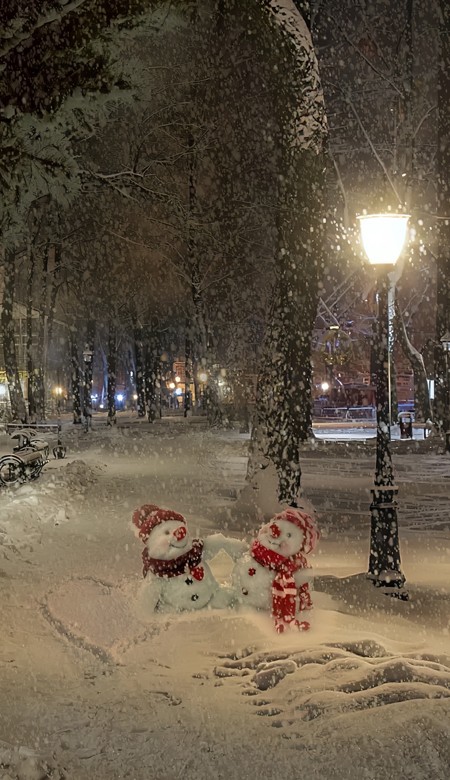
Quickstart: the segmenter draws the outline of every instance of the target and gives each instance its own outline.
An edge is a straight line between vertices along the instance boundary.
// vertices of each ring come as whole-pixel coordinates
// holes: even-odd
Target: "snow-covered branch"
[[[0,58],[4,58],[7,54],[31,38],[36,31],[46,26],[60,21],[69,14],[75,11],[89,1],[87,0],[72,0],[72,2],[61,3],[59,8],[53,7],[49,8],[45,13],[39,15],[33,25],[29,28],[18,31],[5,43],[0,48]],[[20,20],[23,27],[29,19],[24,15]]]

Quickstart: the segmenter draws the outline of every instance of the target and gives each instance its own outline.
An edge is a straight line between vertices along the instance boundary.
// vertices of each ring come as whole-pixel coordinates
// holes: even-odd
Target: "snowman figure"
[[[312,604],[309,585],[311,578],[308,574],[310,567],[305,556],[311,552],[316,546],[319,536],[314,520],[305,512],[297,508],[289,507],[261,527],[249,550],[235,565],[232,574],[232,583],[237,604],[248,606],[255,609],[270,611],[275,620],[275,627],[278,633],[282,633],[287,627],[305,630],[310,628],[309,622],[303,619],[303,612],[312,608]]]
[[[139,595],[139,607],[145,615],[155,611],[184,611],[201,609],[205,607],[223,608],[232,604],[233,590],[220,585],[215,579],[207,562],[223,549],[235,560],[242,552],[242,542],[234,539],[228,539],[221,534],[211,535],[204,540],[192,538],[188,530],[185,518],[175,511],[160,508],[156,505],[146,504],[135,510],[132,519],[136,534],[143,542],[145,546],[142,553],[144,582]]]

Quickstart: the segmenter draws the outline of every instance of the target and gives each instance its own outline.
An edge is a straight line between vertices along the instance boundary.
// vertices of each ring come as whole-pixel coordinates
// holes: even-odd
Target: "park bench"
[[[22,424],[11,423],[6,425],[7,432],[16,443],[11,454],[0,457],[0,486],[7,486],[35,479],[39,476],[44,466],[48,462],[49,446],[48,442],[38,436],[38,428],[44,428],[50,431],[56,431],[58,435],[58,443],[53,449],[54,458],[65,458],[66,448],[61,444],[60,433],[61,429],[60,425],[35,425],[26,427]]]

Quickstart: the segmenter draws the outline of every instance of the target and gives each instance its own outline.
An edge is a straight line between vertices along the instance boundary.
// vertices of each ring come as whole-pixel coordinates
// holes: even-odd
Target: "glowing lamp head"
[[[448,331],[441,337],[440,342],[445,352],[450,352],[450,331]]]
[[[199,373],[198,377],[201,382],[204,383],[207,381],[208,377],[208,376],[206,372],[202,372],[200,373]]]
[[[394,265],[397,261],[405,244],[409,215],[399,214],[374,214],[358,216],[360,227],[362,243],[370,265]]]

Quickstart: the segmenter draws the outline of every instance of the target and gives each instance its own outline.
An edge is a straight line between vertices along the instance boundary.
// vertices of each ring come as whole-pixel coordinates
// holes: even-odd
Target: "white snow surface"
[[[87,434],[64,427],[67,460],[52,460],[35,482],[0,492],[0,780],[34,780],[39,778],[165,780],[224,780],[294,778],[329,780],[448,780],[450,770],[450,459],[429,441],[398,443],[393,457],[398,494],[401,552],[411,600],[405,602],[382,594],[365,578],[368,550],[370,492],[375,456],[374,442],[322,442],[305,446],[302,464],[305,503],[315,509],[322,536],[315,554],[311,556],[315,585],[310,631],[276,635],[269,614],[229,609],[143,616],[134,609],[141,580],[141,543],[131,531],[131,513],[139,504],[154,503],[183,513],[196,537],[218,532],[251,542],[265,513],[252,517],[237,499],[245,483],[248,437],[232,431],[214,432],[180,419],[176,424],[139,425],[111,430],[101,427]],[[210,562],[217,579],[226,584],[233,564],[224,552]],[[0,434],[0,455],[10,450],[9,437]]]

